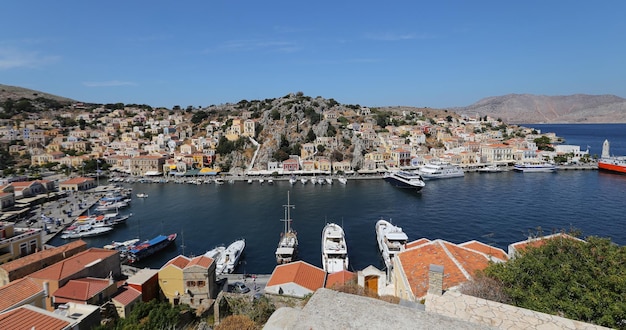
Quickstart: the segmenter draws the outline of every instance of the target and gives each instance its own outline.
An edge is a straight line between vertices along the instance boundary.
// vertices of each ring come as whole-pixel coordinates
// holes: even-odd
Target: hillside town
[[[311,98],[298,93],[279,98],[200,108],[153,109],[147,106],[112,104],[104,105],[70,104],[61,108],[16,113],[2,120],[0,134],[8,151],[3,155],[0,231],[0,327],[19,325],[24,319],[36,319],[56,329],[88,328],[128,316],[138,303],[160,298],[174,305],[184,304],[198,315],[212,314],[217,325],[224,310],[220,301],[240,296],[253,301],[266,297],[315,298],[302,310],[285,310],[270,317],[267,328],[278,328],[328,324],[311,309],[324,309],[341,300],[343,309],[371,310],[371,314],[388,309],[375,303],[342,297],[328,291],[351,283],[379,297],[393,297],[402,304],[394,312],[404,316],[400,322],[414,322],[416,317],[427,327],[444,324],[459,329],[515,324],[520,328],[541,325],[560,327],[571,324],[576,328],[594,328],[587,324],[492,302],[489,318],[477,314],[486,301],[461,294],[455,290],[491,263],[503,263],[516,257],[516,252],[552,239],[578,240],[562,233],[510,244],[508,252],[474,240],[459,244],[423,238],[401,241],[401,250],[382,271],[373,266],[357,271],[344,270],[332,273],[301,260],[277,266],[271,275],[248,278],[241,274],[221,275],[216,272],[218,260],[206,255],[190,257],[181,254],[157,269],[133,269],[123,265],[119,250],[90,247],[81,239],[57,247],[46,244],[75,218],[106,197],[113,186],[100,184],[100,177],[171,178],[227,175],[232,178],[326,174],[364,176],[417,167],[430,162],[447,162],[471,171],[491,165],[510,166],[517,163],[588,162],[591,156],[579,147],[555,144],[560,139],[553,134],[517,126],[510,126],[497,119],[457,114],[443,110],[403,108],[369,108],[356,105],[342,105],[331,99]],[[450,304],[462,305],[466,309],[450,309]],[[13,111],[4,104],[5,115]]]

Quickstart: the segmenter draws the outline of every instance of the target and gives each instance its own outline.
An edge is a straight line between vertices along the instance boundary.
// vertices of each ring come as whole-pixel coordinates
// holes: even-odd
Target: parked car
[[[235,293],[246,293],[250,292],[250,289],[242,282],[234,282],[233,284],[229,284],[229,291]]]

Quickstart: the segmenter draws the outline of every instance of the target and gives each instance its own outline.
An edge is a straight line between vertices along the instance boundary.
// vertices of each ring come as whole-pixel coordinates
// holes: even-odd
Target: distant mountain
[[[451,109],[459,114],[487,116],[501,119],[505,122],[513,124],[518,123],[626,123],[626,99],[611,95],[591,95],[579,94],[564,96],[551,96],[524,94],[508,94],[508,95],[485,98],[469,106]]]
[[[39,91],[29,89],[20,87],[6,85],[0,84],[0,102],[4,102],[8,99],[11,99],[15,101],[22,99],[28,99],[33,100],[39,98],[44,98],[54,100],[63,103],[72,103],[76,101],[68,98],[46,93]]]

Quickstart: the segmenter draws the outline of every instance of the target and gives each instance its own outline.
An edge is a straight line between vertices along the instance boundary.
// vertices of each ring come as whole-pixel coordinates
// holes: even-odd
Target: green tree
[[[486,275],[501,282],[506,293],[514,305],[525,308],[609,327],[626,329],[625,317],[626,309],[626,247],[613,244],[608,238],[588,237],[586,242],[564,237],[546,240],[544,245],[536,248],[530,247],[515,258],[505,263],[492,264],[485,271]]]
[[[537,146],[539,150],[552,151],[554,151],[554,147],[553,149],[550,138],[546,136],[540,136],[542,137],[536,138],[533,140]]]
[[[271,112],[270,116],[272,120],[279,120],[281,116],[280,117],[280,113],[277,109],[273,109]]]

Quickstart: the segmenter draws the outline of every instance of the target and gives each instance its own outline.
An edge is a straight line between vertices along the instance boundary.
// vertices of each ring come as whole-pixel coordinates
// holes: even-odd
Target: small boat
[[[306,185],[308,181],[308,179],[306,178],[301,178],[300,180],[303,185]]]
[[[333,183],[333,179],[330,177],[326,177],[325,180],[327,184],[332,185]]]
[[[516,171],[525,173],[530,172],[528,173],[539,172],[554,172],[558,169],[556,165],[548,163],[524,163],[520,164],[515,164],[513,169]]]
[[[284,221],[284,230],[281,235],[275,254],[276,256],[277,264],[283,264],[288,263],[294,261],[297,255],[298,243],[297,232],[293,230],[291,226],[292,220],[290,217],[290,209],[296,207],[290,204],[289,195],[288,191],[288,200],[286,205],[284,205],[285,211],[285,217],[280,221]]]
[[[245,248],[245,239],[240,239],[232,243],[225,249],[224,254],[223,261],[221,269],[216,268],[216,274],[228,274],[233,273],[238,264],[240,258]],[[218,268],[221,264],[217,264]]]
[[[401,171],[396,171],[392,172],[385,172],[383,179],[388,182],[394,186],[401,188],[408,188],[415,189],[419,191],[425,186],[425,182],[424,182],[419,174],[413,172]]]
[[[477,171],[481,173],[497,173],[505,171],[500,167],[496,165],[492,164],[478,169]]]
[[[317,183],[321,185],[327,184],[326,183],[326,182],[325,178],[321,177],[320,176],[317,180]]]
[[[253,180],[252,179],[248,179],[247,182],[248,184],[252,184],[253,182]]]
[[[274,182],[273,179],[268,179],[268,183],[269,185],[273,185]]]
[[[216,275],[219,275],[225,267],[225,262],[224,264],[225,256],[225,252],[226,248],[223,246],[218,246],[213,249],[206,252],[204,255],[205,256],[213,259],[216,265]]]
[[[334,223],[327,223],[322,232],[322,265],[324,270],[328,273],[333,273],[348,269],[349,262],[347,245],[346,243],[344,230],[338,225]]]
[[[105,220],[105,222],[112,223],[115,227],[115,225],[124,224],[133,214],[131,213],[127,215],[120,215],[120,214],[116,212],[114,213],[106,213],[103,215]]]
[[[86,224],[77,226],[73,229],[65,231],[61,238],[66,239],[82,238],[103,235],[113,230],[113,227],[101,226],[93,226],[90,224]]]
[[[223,185],[225,182],[223,178],[215,178],[215,183],[218,185]]]
[[[258,180],[261,185],[263,185],[265,181],[265,180],[261,178],[261,179]]]
[[[342,176],[343,177],[339,177],[338,180],[340,183],[345,185],[346,183],[347,185],[347,180],[346,178]]]
[[[126,262],[130,263],[135,263],[158,252],[162,250],[174,242],[178,234],[174,233],[166,236],[164,235],[159,235],[154,238],[132,246],[128,249]]]
[[[292,186],[293,185],[297,182],[297,180],[295,176],[291,176],[289,180],[289,182]]]
[[[138,242],[139,242],[139,239],[131,239],[126,241],[120,242],[114,241],[110,244],[103,246],[104,249],[115,250],[122,250],[131,246],[132,246]]]
[[[126,200],[122,201],[106,203],[102,204],[96,207],[95,210],[99,212],[104,212],[112,210],[115,210],[129,206],[128,202]]]
[[[405,249],[408,239],[407,235],[403,232],[402,228],[394,225],[390,222],[383,219],[377,221],[375,228],[379,251],[388,270],[392,270],[392,261],[394,257]]]
[[[148,196],[148,194],[146,193],[139,193],[135,195],[139,198],[147,198]]]
[[[445,162],[433,162],[421,166],[417,172],[424,180],[443,179],[447,178],[451,178],[464,177],[464,172],[460,166],[452,164]]]

